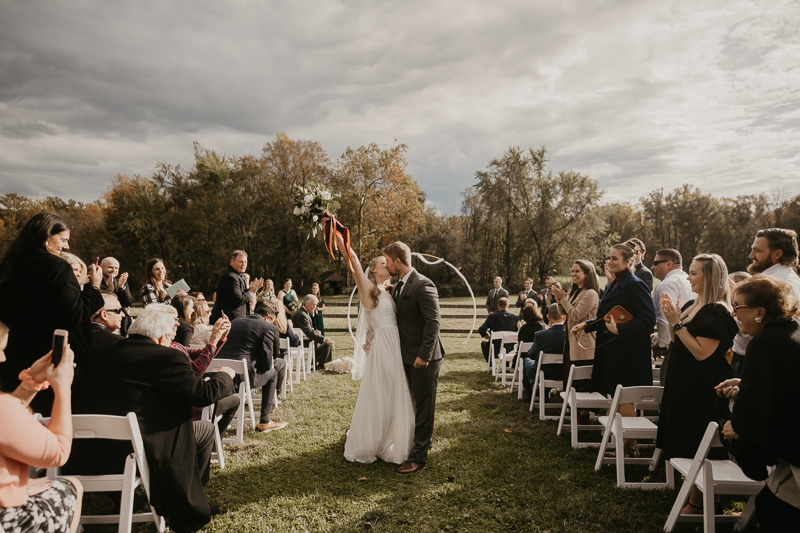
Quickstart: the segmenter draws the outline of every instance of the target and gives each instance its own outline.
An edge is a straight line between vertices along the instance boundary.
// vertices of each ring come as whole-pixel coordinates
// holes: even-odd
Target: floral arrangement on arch
[[[293,188],[294,194],[292,201],[294,207],[293,214],[300,218],[301,224],[307,227],[310,231],[312,236],[316,236],[317,232],[323,229],[321,221],[322,214],[326,212],[334,216],[340,206],[339,202],[333,199],[331,191],[326,187],[315,182],[309,181],[304,187],[295,184]]]

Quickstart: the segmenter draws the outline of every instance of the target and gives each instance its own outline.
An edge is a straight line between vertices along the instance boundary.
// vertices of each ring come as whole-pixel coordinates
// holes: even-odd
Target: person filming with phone
[[[79,366],[93,344],[91,317],[105,305],[99,290],[102,279],[102,270],[95,264],[88,265],[89,279],[82,292],[69,263],[61,257],[62,252],[69,250],[70,230],[65,220],[53,213],[41,213],[31,217],[0,260],[0,319],[10,329],[6,351],[7,362],[0,366],[0,381],[3,391],[11,392],[20,384],[19,374],[52,349],[53,332],[57,329],[68,330],[70,343],[77,362]],[[38,393],[31,403],[31,409],[49,417],[54,397],[51,388]]]
[[[70,388],[73,379],[74,355],[68,344],[64,343],[63,338],[57,341],[58,352],[49,352],[19,374],[21,382],[12,394],[0,393],[0,427],[4,428],[0,435],[0,471],[6,474],[0,478],[0,523],[6,531],[20,531],[35,523],[40,531],[59,532],[76,531],[79,524],[82,494],[82,486],[78,480],[69,477],[29,481],[29,466],[42,468],[62,466],[67,460],[71,451],[72,431]],[[39,391],[50,388],[54,391],[50,424],[46,427],[32,417],[28,407]],[[9,329],[0,322],[0,363],[5,362],[5,349],[9,336]]]

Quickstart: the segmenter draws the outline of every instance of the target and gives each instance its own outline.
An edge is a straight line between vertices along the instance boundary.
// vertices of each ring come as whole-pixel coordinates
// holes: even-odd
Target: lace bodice
[[[385,327],[395,327],[397,323],[396,321],[395,304],[390,294],[384,290],[381,290],[381,294],[378,305],[371,310],[367,310],[367,317],[370,328],[374,330]]]

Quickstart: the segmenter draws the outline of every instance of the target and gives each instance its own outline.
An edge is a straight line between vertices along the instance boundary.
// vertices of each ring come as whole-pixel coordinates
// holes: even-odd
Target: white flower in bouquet
[[[293,211],[293,213],[295,216],[299,216],[301,214],[301,210],[300,207],[295,207]]]
[[[328,188],[313,182],[307,182],[305,187],[294,185],[294,193],[292,198],[293,214],[300,218],[301,224],[309,228],[311,235],[315,236],[322,227],[321,220],[323,213],[329,213],[335,216],[340,204],[333,197],[332,193]]]
[[[313,223],[314,222],[317,222],[319,217],[316,215],[315,214],[312,218]]]
[[[310,194],[307,194],[304,198],[304,204],[309,207],[314,199],[314,196]]]
[[[332,197],[331,193],[328,191],[323,191],[321,194],[321,196],[323,200],[330,200]]]

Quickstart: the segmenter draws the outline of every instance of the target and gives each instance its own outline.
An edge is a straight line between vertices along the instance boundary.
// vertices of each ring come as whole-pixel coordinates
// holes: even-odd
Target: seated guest
[[[321,335],[318,331],[313,329],[311,314],[316,308],[318,301],[316,297],[310,294],[305,296],[303,303],[292,315],[291,321],[295,329],[301,330],[304,335],[304,345],[308,346],[311,342],[315,342],[316,366],[318,370],[323,369],[326,362],[330,361],[333,341],[329,338]]]
[[[535,333],[546,329],[541,313],[534,299],[527,299],[526,305],[523,308],[521,313],[522,319],[518,324],[520,325],[519,329],[518,338],[519,342],[533,342]]]
[[[70,386],[72,381],[74,355],[68,344],[64,349],[61,362],[57,368],[52,365],[52,351],[39,359],[28,369],[23,371],[23,381],[12,394],[0,393],[0,461],[0,530],[11,532],[26,531],[75,532],[79,526],[82,492],[82,486],[78,480],[68,477],[51,480],[39,480],[29,483],[29,465],[42,468],[63,466],[69,456],[72,442],[72,425],[70,395]],[[46,427],[33,418],[28,408],[31,400],[38,391],[51,386],[54,394],[50,424]],[[4,362],[9,329],[0,322],[0,363]]]
[[[800,312],[792,286],[785,282],[766,275],[757,275],[736,285],[733,300],[733,315],[739,320],[741,332],[751,337],[744,360],[741,380],[729,379],[717,386],[718,393],[735,399],[732,416],[723,429],[723,436],[730,441],[740,440],[737,456],[740,465],[745,464],[744,458],[738,454],[750,446],[748,462],[753,466],[744,473],[758,480],[766,479],[766,485],[756,497],[755,505],[762,533],[798,531],[800,526],[800,426],[796,423],[799,404],[796,390],[797,378],[800,373]],[[777,465],[767,478],[767,465]]]
[[[194,327],[190,321],[194,311],[194,299],[187,295],[177,295],[171,299],[171,305],[177,312],[177,317],[179,322],[174,341],[188,348],[190,347],[192,337],[194,333]]]
[[[127,284],[128,276],[127,272],[120,274],[120,264],[114,257],[105,257],[100,264],[103,275],[100,287],[101,290],[106,290],[113,291],[117,297],[123,309],[124,316],[120,330],[120,334],[124,336],[127,335],[127,330],[131,323],[132,319],[129,314],[129,309],[132,303],[132,298],[129,285]]]
[[[523,361],[523,399],[530,400],[532,389],[536,374],[540,353],[551,353],[562,354],[564,350],[565,340],[564,322],[566,318],[566,314],[559,304],[555,303],[548,308],[548,316],[550,320],[550,328],[536,333],[534,337],[534,344],[529,350],[527,356]],[[549,380],[562,379],[563,370],[561,364],[543,367],[545,378]],[[549,391],[545,391],[546,396]]]
[[[497,306],[498,310],[489,315],[478,331],[481,336],[487,339],[490,339],[489,331],[494,332],[517,332],[518,317],[508,311],[509,301],[507,297],[501,297],[497,302]],[[489,351],[490,340],[480,342],[484,358],[488,363],[489,359]],[[501,346],[500,340],[494,340],[496,357],[500,352]],[[513,349],[513,344],[507,344],[506,351]]]
[[[146,278],[147,282],[142,286],[141,295],[144,306],[154,303],[161,303],[170,304],[171,298],[166,291],[172,284],[166,277],[166,269],[163,262],[157,258],[153,258],[146,263]],[[186,293],[182,290],[178,290],[176,295],[185,295]]]
[[[213,423],[192,421],[191,406],[211,405],[225,398],[233,392],[233,370],[227,367],[209,376],[198,377],[192,369],[189,359],[180,351],[170,348],[175,320],[168,307],[161,305],[145,310],[131,326],[129,337],[111,345],[89,352],[84,370],[84,379],[93,386],[83,387],[76,403],[75,412],[85,414],[103,414],[123,416],[132,411],[137,416],[150,469],[150,502],[165,519],[170,528],[180,533],[197,530],[210,521],[211,512],[202,485],[208,481],[209,464],[214,442]],[[89,440],[74,443],[72,456],[63,470],[88,475],[122,471],[125,457],[130,451],[129,443]]]
[[[60,256],[69,263],[79,285],[82,289],[88,280],[87,275],[88,270],[86,265],[80,258],[73,254],[64,251]]]
[[[120,340],[122,337],[117,333],[122,323],[123,315],[121,305],[115,294],[110,291],[100,291],[104,301],[104,306],[93,315],[91,321],[95,346],[105,345]]]
[[[233,320],[227,342],[220,350],[217,357],[221,359],[247,360],[251,388],[261,388],[262,396],[260,420],[257,428],[259,432],[266,432],[283,428],[289,423],[270,420],[270,414],[272,410],[278,383],[285,381],[285,362],[275,357],[279,351],[279,334],[275,324],[277,311],[271,303],[262,301],[256,307],[253,314]],[[237,376],[237,385],[241,378]]]
[[[276,320],[275,324],[280,334],[280,339],[288,339],[289,345],[291,347],[298,347],[300,343],[298,336],[294,332],[286,317],[282,302],[279,299],[275,298],[269,301],[276,307]],[[282,394],[286,384],[286,379],[280,382],[278,390],[278,394]],[[283,359],[288,355],[285,350],[281,348],[278,357]]]
[[[225,271],[221,274],[217,283],[215,304],[209,321],[213,323],[225,313],[231,320],[245,316],[251,313],[251,299],[263,285],[263,279],[259,278],[251,282],[245,280],[245,271],[248,265],[248,255],[242,250],[235,250],[232,254],[230,264]]]
[[[203,345],[208,344],[209,338],[212,328],[210,324],[210,309],[203,293],[198,291],[193,291],[188,294],[194,298],[194,310],[190,321],[194,329],[190,344]]]
[[[174,338],[179,330],[179,322],[175,322],[173,333],[173,340],[169,346],[182,352],[189,358],[191,367],[197,377],[202,377],[218,351],[226,341],[231,325],[227,317],[221,317],[213,327],[206,345],[198,349],[191,349],[180,343],[176,342]],[[240,404],[238,395],[232,394],[215,403],[214,414],[222,417],[218,423],[220,435],[224,434],[236,414]],[[193,420],[200,420],[204,406],[192,406]],[[167,310],[177,319],[178,315],[177,309],[171,306],[166,306]],[[149,306],[149,310],[155,306]]]

